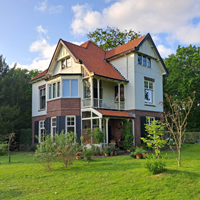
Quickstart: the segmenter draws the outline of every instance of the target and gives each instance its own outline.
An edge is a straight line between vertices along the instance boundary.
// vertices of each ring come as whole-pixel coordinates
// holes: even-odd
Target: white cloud
[[[54,13],[56,14],[62,12],[62,11],[64,8],[64,6],[60,5],[55,5],[57,6],[52,5],[48,5],[48,0],[45,0],[38,5],[40,6],[35,6],[35,9],[39,11],[44,12],[48,11],[50,14],[54,14]]]
[[[85,42],[70,42],[79,46]]]
[[[44,29],[40,24],[38,27],[37,25],[37,29],[36,27],[38,33],[42,33],[46,34],[47,33],[47,29]]]
[[[188,41],[195,42],[200,42],[200,38],[198,35],[200,29],[200,25],[193,26],[191,19],[200,17],[200,0],[184,0],[184,4],[182,0],[155,1],[156,0],[118,0],[107,6],[107,7],[100,11],[93,10],[89,4],[71,6],[74,13],[74,18],[71,24],[72,29],[74,34],[78,34],[83,35],[97,28],[109,26],[113,27],[117,27],[123,30],[126,29],[132,29],[137,32],[145,34],[149,32],[154,35],[161,33],[165,33],[171,35],[175,33],[176,40],[181,41],[183,40],[186,44]]]
[[[162,45],[158,45],[157,48],[161,56],[161,57],[165,58],[172,54],[173,53],[175,52],[171,49],[169,48],[166,48],[166,47]]]

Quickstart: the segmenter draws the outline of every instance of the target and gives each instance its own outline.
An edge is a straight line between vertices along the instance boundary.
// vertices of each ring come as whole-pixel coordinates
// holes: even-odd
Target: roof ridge
[[[89,42],[90,42],[94,45],[99,48],[103,51],[106,52],[105,50],[100,47],[95,43],[93,41],[89,40]]]

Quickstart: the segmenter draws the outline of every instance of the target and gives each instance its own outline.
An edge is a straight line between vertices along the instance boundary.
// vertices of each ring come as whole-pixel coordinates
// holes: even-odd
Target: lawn
[[[168,200],[173,199],[183,200],[200,199],[200,143],[192,145],[189,145],[182,150],[182,166],[178,167],[172,152],[168,152],[167,168],[167,172],[157,175],[151,175],[143,166],[144,160],[140,160],[134,159],[128,156],[122,156],[105,158],[93,159],[90,164],[82,160],[80,161],[75,161],[73,165],[66,169],[60,164],[56,164],[53,166],[51,171],[47,171],[43,166],[35,162],[31,154],[25,154],[21,152],[13,153],[11,159],[12,163],[8,164],[8,156],[0,156],[0,199],[21,199],[40,199],[60,199],[62,200],[69,199],[125,199],[144,200],[149,199]]]

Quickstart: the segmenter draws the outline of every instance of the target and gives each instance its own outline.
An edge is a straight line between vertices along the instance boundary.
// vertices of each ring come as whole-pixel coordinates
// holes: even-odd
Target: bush
[[[131,125],[129,121],[125,121],[125,124],[123,129],[122,130],[122,138],[124,139],[123,144],[123,145],[126,150],[130,150],[131,146],[132,148],[133,143],[133,139],[134,139],[132,130]]]
[[[28,145],[26,144],[31,145],[32,139],[32,129],[21,129],[20,132],[20,137],[19,135],[20,140],[20,144],[22,144],[26,145]]]
[[[144,167],[148,169],[152,174],[156,174],[161,173],[167,169],[165,168],[166,166],[165,162],[163,158],[160,158],[156,159],[155,156],[151,156],[153,157],[151,158],[146,159],[145,164],[144,162]]]
[[[99,128],[95,128],[94,131],[94,138],[96,139],[97,143],[102,143],[104,139],[104,135],[105,135]]]
[[[5,155],[7,152],[8,145],[4,143],[1,143],[0,146],[0,156]]]
[[[37,148],[37,144],[32,144],[29,149],[30,152],[35,152]]]
[[[96,156],[101,155],[100,149],[99,146],[93,145],[92,144],[92,148],[91,148],[93,152],[93,156],[94,155]]]
[[[89,163],[93,155],[93,150],[91,149],[86,149],[85,153],[84,151],[84,156],[85,158],[88,162]]]

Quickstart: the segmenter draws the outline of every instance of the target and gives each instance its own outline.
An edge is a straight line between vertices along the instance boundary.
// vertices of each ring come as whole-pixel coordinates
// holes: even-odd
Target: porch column
[[[102,130],[102,118],[99,118],[99,128],[101,132]]]
[[[127,85],[123,84],[124,88],[124,110],[126,110],[126,86]]]
[[[118,101],[119,105],[118,109],[120,110],[120,83],[118,83]]]
[[[133,139],[133,145],[135,148],[135,137],[134,124],[134,119],[132,119],[132,125]]]
[[[99,88],[100,84],[100,80],[98,78],[97,80],[97,96],[98,100],[97,98],[98,104],[98,109],[99,107],[100,96],[99,93],[100,95],[99,91],[100,87]]]
[[[106,120],[106,143],[108,144],[109,143],[108,140],[108,124],[109,118],[105,118]]]
[[[90,81],[91,89],[90,87],[91,97],[91,106],[93,109],[94,103],[94,99],[93,95],[94,97],[93,92],[93,77],[90,77]]]

